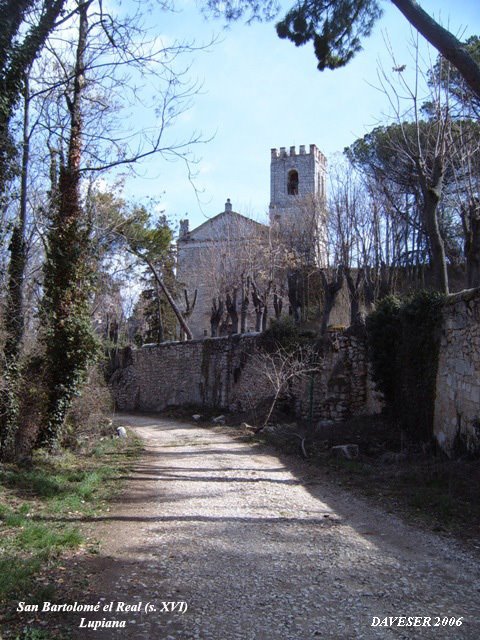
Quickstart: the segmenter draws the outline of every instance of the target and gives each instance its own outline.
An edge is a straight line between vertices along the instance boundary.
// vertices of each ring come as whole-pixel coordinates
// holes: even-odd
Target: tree
[[[85,71],[85,60],[88,32],[88,10],[93,0],[79,6],[78,36],[72,92],[68,99],[70,117],[69,136],[66,161],[60,168],[58,183],[52,184],[51,221],[47,243],[45,270],[45,294],[43,304],[43,312],[46,323],[45,340],[48,375],[48,402],[46,419],[38,434],[38,444],[53,449],[58,445],[58,440],[69,406],[83,379],[89,365],[94,359],[97,346],[90,322],[90,298],[94,275],[90,228],[83,212],[80,192],[83,124],[82,99],[86,84]]]
[[[452,117],[462,119],[469,118],[480,119],[480,96],[473,92],[457,69],[443,57],[439,55],[435,64],[429,74],[429,84],[431,87],[441,85],[449,94]],[[477,64],[480,64],[480,38],[476,35],[468,38],[464,43],[465,47]]]
[[[26,228],[27,224],[27,190],[30,147],[29,112],[29,99],[28,80],[25,80],[24,95],[24,108],[22,132],[23,153],[22,151],[20,199],[17,218],[13,227],[9,245],[10,261],[8,266],[7,287],[5,305],[5,328],[4,369],[6,380],[6,387],[1,395],[0,459],[12,459],[15,454],[15,436],[18,429],[19,415],[19,410],[20,356],[21,345],[24,333],[25,320],[24,315],[24,283],[27,258]]]
[[[22,95],[29,70],[42,49],[49,35],[56,26],[56,22],[64,9],[67,0],[1,0],[0,5],[0,85],[2,89],[2,98],[0,102],[0,194],[3,198],[7,181],[12,175],[10,167],[12,159],[15,155],[12,145],[12,137],[10,126],[14,110]]]
[[[281,398],[287,396],[293,383],[313,375],[319,371],[318,355],[314,346],[292,342],[286,346],[280,343],[275,343],[267,348],[260,348],[253,357],[254,366],[261,380],[266,382],[272,393],[270,405],[261,425],[255,430],[259,432],[267,425],[278,402]],[[275,323],[269,331],[275,332],[276,328]],[[267,332],[264,336],[268,342],[270,338]],[[285,326],[285,323],[280,323],[280,327]]]
[[[417,65],[415,80],[410,85],[401,71],[390,75],[382,71],[379,75],[382,86],[393,108],[396,123],[378,127],[346,149],[347,156],[382,192],[392,211],[395,223],[405,230],[403,246],[404,258],[401,264],[409,266],[414,255],[417,263],[425,262],[424,255],[426,247],[433,274],[434,284],[438,291],[448,293],[447,262],[458,262],[461,253],[462,229],[464,234],[463,242],[468,255],[467,266],[475,261],[472,250],[479,244],[469,236],[476,231],[476,225],[470,223],[471,212],[477,210],[472,204],[478,196],[479,175],[478,166],[480,130],[478,122],[469,118],[468,105],[463,118],[458,105],[453,114],[448,79],[441,71],[439,63],[425,74]],[[426,90],[426,97],[421,95],[422,88]],[[395,70],[397,61],[392,55]]]
[[[463,247],[467,273],[467,287],[480,286],[480,209],[479,205],[480,191],[480,98],[471,91],[457,70],[439,55],[437,61],[430,73],[428,79],[430,87],[441,86],[448,95],[453,122],[452,128],[454,133],[451,153],[454,157],[447,185],[450,206],[459,211],[463,236]],[[466,40],[465,45],[476,60],[480,63],[480,40],[476,35]],[[430,116],[434,111],[434,104],[428,103],[424,108]]]
[[[193,51],[193,46],[174,43],[164,48],[142,28],[140,15],[121,17],[108,13],[102,0],[53,1],[49,0],[0,0],[0,80],[2,84],[0,107],[0,188],[2,219],[6,218],[5,205],[10,202],[10,218],[7,233],[2,235],[10,249],[5,304],[5,338],[0,435],[0,455],[5,458],[7,449],[12,452],[18,423],[20,367],[27,359],[22,342],[26,291],[43,292],[42,315],[43,345],[48,382],[48,415],[38,435],[38,443],[54,448],[73,395],[79,392],[84,373],[96,350],[91,323],[96,273],[102,254],[95,235],[97,222],[89,208],[89,191],[95,176],[121,165],[130,168],[140,159],[156,153],[189,162],[190,145],[200,139],[196,134],[187,140],[174,140],[170,127],[175,118],[187,108],[196,88],[186,81],[186,68],[180,68],[180,54]],[[38,215],[34,238],[45,247],[38,255],[45,258],[45,265],[30,282],[26,278],[28,250],[26,204],[30,218],[35,211]],[[120,110],[128,111],[141,105],[151,118],[137,117],[138,126],[135,130],[128,129]],[[44,201],[34,203],[31,185],[38,180]],[[116,338],[118,331],[117,318],[108,317],[108,334]],[[23,145],[23,156],[19,171],[14,145]],[[25,99],[23,113],[14,113],[23,94]],[[9,408],[3,396],[4,387],[11,395]],[[24,118],[22,140],[19,135],[22,114]],[[161,293],[160,309],[168,293]],[[72,40],[72,29],[78,33],[77,41]],[[16,189],[21,206],[16,207]],[[5,197],[7,182],[10,201]],[[34,124],[28,126],[28,115]],[[32,142],[35,153],[29,153]]]
[[[36,0],[3,0],[0,4],[0,85],[3,89],[0,104],[0,206],[3,214],[8,204],[7,186],[20,172],[21,180],[18,214],[14,220],[9,246],[10,258],[7,281],[7,293],[5,303],[5,329],[4,368],[5,386],[1,395],[0,440],[0,459],[12,459],[15,455],[15,441],[19,418],[20,350],[24,332],[24,282],[27,257],[26,229],[27,223],[27,193],[31,130],[29,126],[29,107],[30,97],[28,78],[31,67],[42,50],[49,35],[54,28],[66,2],[65,0],[47,0],[41,3]],[[12,123],[16,107],[23,96],[22,148],[21,165],[18,170]]]
[[[361,49],[361,39],[369,36],[376,21],[381,17],[382,12],[378,0],[299,0],[277,25],[277,34],[282,38],[288,38],[298,47],[312,40],[319,70],[339,68],[347,64]],[[412,26],[450,62],[457,69],[475,95],[480,97],[480,66],[462,43],[456,37],[428,15],[415,0],[391,0]],[[272,18],[278,8],[278,3],[267,0],[260,2],[256,0],[209,0],[208,5],[216,13],[225,15],[227,19],[235,20],[250,11],[250,19]]]
[[[414,220],[408,199],[413,199],[412,203],[414,215],[418,215],[420,224],[428,239],[432,265],[436,287],[439,291],[448,292],[448,279],[446,265],[445,247],[439,220],[439,206],[443,193],[445,174],[449,160],[450,124],[448,116],[429,121],[421,121],[417,116],[415,122],[404,122],[377,129],[349,149],[349,155],[359,165],[363,156],[364,166],[376,180],[385,179],[384,188],[388,189],[388,185],[392,183],[400,187],[404,194],[403,203],[404,219],[409,222]],[[397,211],[401,206],[401,201],[397,205]],[[389,193],[390,199],[393,193],[390,189]]]
[[[117,220],[112,229],[113,233],[122,240],[125,248],[143,264],[147,267],[153,281],[150,296],[157,309],[153,312],[157,333],[158,342],[163,338],[162,315],[162,306],[161,293],[165,298],[169,307],[173,312],[187,338],[192,340],[192,333],[175,299],[175,291],[170,291],[175,284],[173,273],[173,261],[171,244],[173,236],[172,230],[163,215],[152,227],[151,217],[144,207],[136,207],[122,220]]]

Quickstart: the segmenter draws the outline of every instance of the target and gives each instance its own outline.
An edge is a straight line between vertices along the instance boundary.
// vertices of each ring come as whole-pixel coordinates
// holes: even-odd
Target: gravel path
[[[92,569],[95,598],[104,606],[110,602],[141,603],[142,612],[85,614],[84,624],[93,620],[127,620],[126,628],[72,629],[72,638],[120,638],[166,640],[276,640],[401,638],[480,639],[480,577],[477,562],[451,542],[420,531],[333,486],[323,486],[300,460],[287,468],[270,449],[240,441],[224,434],[165,419],[125,416],[120,421],[133,427],[146,443],[147,451],[136,466],[120,505],[102,527],[106,541]],[[386,617],[410,616],[419,626],[371,626],[375,616],[383,622]],[[172,610],[161,602],[187,602],[188,611]],[[442,622],[462,617],[462,626],[442,626]],[[149,601],[157,610],[144,613]]]

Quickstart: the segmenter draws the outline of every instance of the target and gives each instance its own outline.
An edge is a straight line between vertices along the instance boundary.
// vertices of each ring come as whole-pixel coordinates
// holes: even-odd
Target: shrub
[[[103,373],[98,366],[92,366],[89,371],[87,379],[85,383],[77,393],[68,412],[67,419],[67,423],[72,426],[76,431],[85,432],[98,431],[98,426],[104,422],[106,417],[110,415],[112,410],[112,400],[110,392],[105,381]]]
[[[261,340],[261,345],[265,351],[270,352],[278,350],[280,348],[290,351],[294,349],[299,345],[300,339],[300,335],[297,326],[291,317],[287,316],[283,316],[278,319],[271,320],[269,328],[264,331]]]
[[[433,414],[440,339],[441,312],[445,296],[437,292],[420,291],[402,300],[392,297],[388,297],[381,301],[376,310],[367,319],[367,329],[370,359],[372,363],[373,376],[378,388],[384,395],[387,406],[396,422],[413,440],[428,441],[433,436]]]
[[[399,319],[401,302],[396,296],[389,296],[382,299],[377,306],[376,310],[367,317],[366,322],[369,353],[373,371],[373,377],[378,389],[382,392],[389,407],[395,405],[396,390],[398,383],[397,356],[400,337],[400,324]]]

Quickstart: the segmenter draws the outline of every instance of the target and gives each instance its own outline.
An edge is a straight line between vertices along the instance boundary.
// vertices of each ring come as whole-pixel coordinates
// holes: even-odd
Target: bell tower
[[[321,266],[325,261],[325,245],[326,186],[327,166],[326,158],[316,145],[310,144],[308,154],[304,145],[300,145],[298,153],[295,146],[291,146],[288,153],[285,147],[271,149],[271,191],[269,213],[271,226],[277,225],[280,230],[289,234],[296,249],[300,247],[302,252],[315,258],[310,258]]]

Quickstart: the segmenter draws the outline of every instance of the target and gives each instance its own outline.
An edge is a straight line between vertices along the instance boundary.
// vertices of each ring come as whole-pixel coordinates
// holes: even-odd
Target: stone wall
[[[272,397],[272,389],[261,372],[263,364],[259,346],[262,338],[257,334],[166,344],[138,349],[125,349],[119,353],[110,385],[118,410],[160,411],[169,406],[194,406],[236,411],[249,411]],[[480,452],[480,288],[451,295],[445,305],[438,367],[434,422],[434,434],[440,446],[449,456],[461,451]],[[381,400],[375,391],[369,374],[364,336],[351,330],[328,334],[320,348],[319,369],[312,378],[301,379],[292,386],[293,402],[297,417],[307,419],[311,412],[315,421],[340,421],[354,415],[377,413],[381,408]]]
[[[308,418],[311,412],[316,420],[337,422],[355,415],[379,413],[382,407],[381,395],[375,390],[370,374],[366,351],[365,336],[359,334],[350,328],[348,331],[331,333],[323,344],[320,371],[314,375],[312,386],[310,379],[304,379],[297,383],[295,391],[297,415],[303,418]]]
[[[119,354],[111,385],[117,408],[124,411],[160,411],[170,406],[184,406],[189,405],[241,412],[251,410],[272,397],[272,388],[261,371],[265,364],[259,348],[261,338],[257,334],[209,339],[124,350]],[[309,378],[293,385],[293,403],[298,417],[308,418],[312,409],[315,421],[338,421],[353,415],[372,412],[379,409],[372,396],[367,366],[364,339],[348,331],[330,335],[323,343],[320,351],[319,370],[313,377],[313,387]]]
[[[444,318],[440,348],[434,420],[434,435],[442,448],[449,456],[465,450],[477,454],[480,450],[480,289],[474,289],[449,296],[443,312]]]

